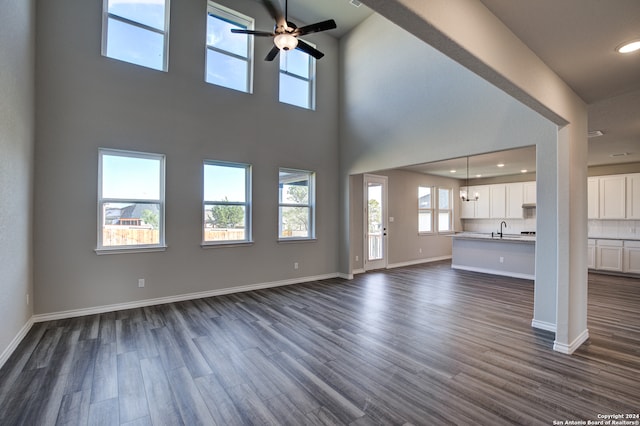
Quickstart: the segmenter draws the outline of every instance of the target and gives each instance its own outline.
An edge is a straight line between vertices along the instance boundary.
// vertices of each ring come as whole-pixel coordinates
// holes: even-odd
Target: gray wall
[[[338,42],[325,34],[308,37],[327,55],[317,63],[317,111],[310,111],[278,103],[278,61],[270,63],[261,60],[271,47],[271,39],[257,38],[253,96],[204,83],[206,0],[172,2],[169,73],[162,73],[100,56],[102,2],[60,0],[37,3],[37,122],[35,220],[35,313],[40,314],[334,273],[337,268],[338,200]],[[167,156],[166,191],[166,252],[96,256],[94,249],[96,245],[97,148],[106,147],[163,153]],[[253,227],[255,244],[248,247],[201,249],[202,161],[206,159],[237,161],[253,164]],[[277,200],[278,166],[317,171],[317,242],[277,244]],[[269,29],[274,24],[262,5],[250,0],[228,0],[220,2],[256,19],[256,29]],[[146,288],[137,289],[137,278],[146,278]]]
[[[555,150],[556,126],[538,114],[381,16],[373,15],[341,40],[342,77],[341,110],[344,118],[341,122],[341,173],[343,181],[343,190],[348,192],[347,176],[361,173],[530,145],[546,146],[547,150],[538,148],[551,161],[557,157],[548,153]],[[342,272],[353,267],[354,251],[359,249],[357,244],[351,247],[347,241],[342,241]],[[556,193],[554,188],[545,188],[550,196]],[[348,223],[343,222],[345,233],[350,232]],[[542,165],[548,167],[555,168],[555,163]],[[348,195],[341,200],[350,200]]]
[[[4,352],[32,315],[32,302],[27,306],[26,297],[28,293],[33,300],[32,279],[32,232],[33,162],[34,92],[33,81],[34,67],[35,1],[20,1],[0,0],[0,87],[0,310],[2,318],[0,325],[0,355]]]

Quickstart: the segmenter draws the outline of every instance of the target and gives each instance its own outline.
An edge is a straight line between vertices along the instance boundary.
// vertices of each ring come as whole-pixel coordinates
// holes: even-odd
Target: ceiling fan
[[[278,3],[271,0],[262,0],[262,2],[276,22],[273,32],[238,29],[231,29],[232,33],[274,38],[274,46],[264,59],[268,61],[273,61],[278,54],[280,50],[288,50],[297,49],[317,59],[323,58],[324,54],[297,37],[317,32],[329,30],[337,28],[336,22],[332,19],[304,26],[299,28],[293,23],[288,21],[288,10],[287,0],[285,0],[285,12],[283,13]]]

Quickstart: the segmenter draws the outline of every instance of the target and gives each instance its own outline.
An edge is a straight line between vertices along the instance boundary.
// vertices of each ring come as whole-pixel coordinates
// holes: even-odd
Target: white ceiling
[[[327,20],[332,19],[336,20],[337,28],[327,33],[337,38],[341,37],[367,18],[374,12],[363,4],[357,1],[345,0],[288,0],[288,8],[289,20],[300,26],[299,22],[306,24],[310,24]],[[280,3],[283,11],[285,10],[285,0],[271,0]],[[361,4],[357,7],[353,4]]]
[[[623,42],[640,38],[640,0],[479,0],[552,69],[588,104],[589,130],[601,130],[605,135],[589,139],[589,166],[598,165],[640,162],[640,52],[623,56],[614,49]],[[338,28],[329,33],[338,39],[372,13],[364,4],[356,9],[349,0],[290,0],[289,13],[307,24],[331,18],[336,20]],[[488,167],[501,161],[508,153],[495,153],[471,159],[471,165],[486,163],[485,177],[505,174],[507,170],[518,173],[520,169],[535,170],[535,156],[525,149],[511,151],[509,157],[513,164],[491,174]],[[434,171],[439,168],[448,176],[451,164],[444,162],[440,168],[434,163],[413,168]]]
[[[605,135],[589,139],[589,165],[595,165],[640,162],[640,52],[624,55],[618,53],[614,50],[622,43],[640,38],[640,0],[539,0],[531,1],[479,0],[571,87],[588,105],[590,131],[601,130]]]
[[[467,174],[467,157],[458,158],[447,160],[404,167],[401,169],[415,172],[460,179],[472,179],[502,176],[510,176],[524,173],[531,174],[536,172],[536,148],[533,146],[524,148],[509,150],[470,156],[468,166],[468,177]],[[504,166],[497,166],[501,164]]]

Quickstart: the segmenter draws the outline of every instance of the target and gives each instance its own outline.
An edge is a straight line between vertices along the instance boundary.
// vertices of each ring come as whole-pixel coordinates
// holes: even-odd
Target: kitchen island
[[[500,234],[463,232],[453,234],[452,255],[452,268],[533,280],[535,279],[535,236],[514,234]]]

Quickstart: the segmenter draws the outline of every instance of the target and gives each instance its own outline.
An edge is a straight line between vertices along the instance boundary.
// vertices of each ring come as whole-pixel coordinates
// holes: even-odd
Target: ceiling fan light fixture
[[[616,51],[623,54],[630,53],[640,50],[640,39],[637,39],[632,41],[626,42],[620,45],[616,48]]]
[[[274,37],[274,44],[281,50],[286,50],[284,51],[292,50],[296,48],[298,44],[298,39],[293,35],[286,33],[282,33],[284,34],[279,34]]]

